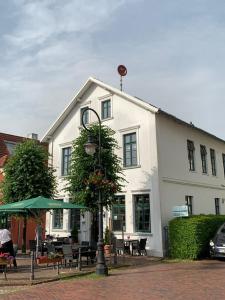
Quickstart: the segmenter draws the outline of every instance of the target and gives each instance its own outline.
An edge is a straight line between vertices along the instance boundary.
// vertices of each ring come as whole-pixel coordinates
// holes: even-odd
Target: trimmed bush
[[[199,216],[182,217],[173,219],[169,223],[169,249],[171,258],[192,259],[192,260],[207,257],[209,254],[209,243],[210,239],[214,236],[219,227],[225,222],[225,215],[197,215]]]

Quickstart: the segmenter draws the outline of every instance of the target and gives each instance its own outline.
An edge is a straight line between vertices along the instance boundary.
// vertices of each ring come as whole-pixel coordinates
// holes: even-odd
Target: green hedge
[[[169,222],[169,252],[171,258],[190,259],[197,259],[207,257],[209,253],[209,241],[215,234],[217,230],[225,221],[225,215],[200,215],[196,216],[175,218]]]

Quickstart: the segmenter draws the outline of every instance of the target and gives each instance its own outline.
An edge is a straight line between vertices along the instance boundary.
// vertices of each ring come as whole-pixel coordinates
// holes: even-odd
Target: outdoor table
[[[139,242],[139,240],[135,239],[128,239],[124,240],[124,242],[125,245],[128,244],[129,250],[129,254],[131,254],[133,249],[132,248],[133,242]]]

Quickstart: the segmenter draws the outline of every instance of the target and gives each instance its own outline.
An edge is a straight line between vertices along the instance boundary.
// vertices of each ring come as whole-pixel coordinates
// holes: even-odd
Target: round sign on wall
[[[117,71],[118,69],[118,73],[122,76],[126,76],[127,72],[127,70],[125,66],[123,65],[119,65]]]

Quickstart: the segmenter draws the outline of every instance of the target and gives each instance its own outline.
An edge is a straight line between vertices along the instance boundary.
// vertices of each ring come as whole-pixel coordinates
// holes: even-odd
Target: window
[[[215,151],[214,149],[210,149],[211,166],[212,170],[212,175],[215,176],[216,176],[216,162]]]
[[[200,145],[200,150],[202,165],[202,173],[206,174],[207,172],[207,155],[206,146],[202,145]]]
[[[104,100],[106,101],[102,101],[101,104],[101,117],[102,119],[106,119],[111,117],[111,100]]]
[[[9,142],[5,141],[5,144],[10,155],[13,155],[14,153],[15,148],[16,144],[17,143],[11,142]]]
[[[194,154],[195,150],[194,143],[193,141],[187,140],[187,145],[188,155],[189,167],[189,171],[195,171],[195,167]]]
[[[135,195],[135,199],[134,197],[135,203],[135,231],[138,232],[151,232],[150,212],[150,206],[149,195],[147,194],[145,195]]]
[[[75,226],[77,229],[78,230],[80,230],[80,209],[78,209],[74,208],[76,209],[71,209],[70,212],[70,227],[71,231]]]
[[[126,222],[125,209],[125,196],[116,196],[115,198],[115,202],[112,207],[112,230],[115,231],[120,231],[124,230],[125,231]]]
[[[137,166],[137,148],[136,137],[136,133],[132,133],[128,134],[125,134],[123,137],[124,155],[124,160],[123,160],[125,168],[126,167]]]
[[[193,213],[193,196],[185,196],[185,202],[187,203],[185,203],[188,207],[188,215],[192,215]]]
[[[89,123],[89,110],[85,110],[89,107],[83,107],[82,109],[81,107],[80,114],[80,123],[82,126],[82,116],[83,114],[83,119],[85,125]],[[84,111],[85,111],[84,116],[83,113]]]
[[[63,209],[54,209],[53,212],[53,229],[62,229],[63,227]],[[59,201],[63,201],[63,199],[56,199]]]
[[[225,154],[222,154],[223,166],[224,174],[224,178],[225,176]]]
[[[220,199],[219,198],[215,198],[215,214],[218,215],[220,214]]]
[[[69,170],[71,161],[71,147],[67,147],[62,149],[62,170],[61,175],[63,176],[67,176],[69,174]]]

